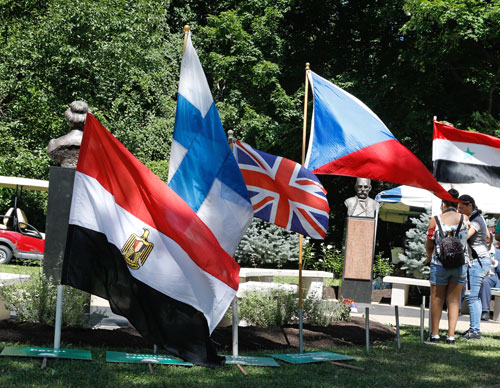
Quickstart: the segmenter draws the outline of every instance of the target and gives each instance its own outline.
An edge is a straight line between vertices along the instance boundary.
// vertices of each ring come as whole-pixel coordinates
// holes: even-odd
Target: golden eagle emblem
[[[121,250],[125,261],[130,268],[135,269],[140,269],[139,260],[142,266],[143,266],[152,250],[155,245],[147,240],[150,233],[149,229],[143,228],[144,231],[141,237],[134,233],[128,238],[128,239]]]

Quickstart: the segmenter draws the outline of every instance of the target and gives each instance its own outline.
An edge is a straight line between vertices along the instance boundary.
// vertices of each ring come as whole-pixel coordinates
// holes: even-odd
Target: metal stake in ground
[[[62,315],[63,295],[64,285],[57,285],[56,308],[55,326],[54,335],[54,349],[60,349],[61,332],[62,322]],[[41,369],[46,369],[47,365],[47,357],[43,357]]]
[[[366,307],[365,310],[365,326],[366,344],[366,352],[369,353],[369,347],[370,347],[369,343],[370,339],[369,330],[369,307]]]
[[[237,296],[235,296],[232,303],[232,323],[233,321],[232,328],[232,350],[233,356],[238,356],[238,322],[239,318],[238,317],[238,305]]]
[[[424,295],[423,298],[420,310],[420,343],[422,344],[424,341],[424,329],[425,311],[425,304],[426,298]]]
[[[397,347],[399,351],[401,348],[400,336],[399,317],[399,310],[397,304],[395,307],[396,331],[397,339]]]
[[[432,295],[431,295],[429,303],[429,310],[428,327],[429,330],[428,335],[428,340],[430,341],[432,333]]]

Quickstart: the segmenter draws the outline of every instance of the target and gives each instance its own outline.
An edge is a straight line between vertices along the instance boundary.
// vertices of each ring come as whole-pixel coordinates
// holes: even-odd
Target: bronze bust
[[[69,124],[70,132],[56,139],[51,139],[48,145],[47,152],[48,156],[63,167],[76,168],[78,156],[83,134],[83,130],[88,110],[88,105],[83,101],[73,101],[65,112],[65,117]]]
[[[373,199],[368,196],[371,189],[371,183],[370,179],[364,178],[357,178],[355,186],[356,196],[346,199],[344,203],[347,208],[348,216],[357,217],[367,217],[374,218],[378,207],[378,203]]]

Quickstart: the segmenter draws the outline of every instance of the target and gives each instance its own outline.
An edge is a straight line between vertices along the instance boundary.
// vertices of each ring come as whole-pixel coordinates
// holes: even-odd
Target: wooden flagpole
[[[303,234],[299,234],[299,299],[299,350],[301,354],[303,351],[303,290],[302,267],[303,237]],[[308,94],[308,75],[310,63],[306,63],[305,72],[305,82],[304,105],[303,128],[302,153],[301,164],[304,165],[305,159],[306,132],[307,128],[307,116]]]

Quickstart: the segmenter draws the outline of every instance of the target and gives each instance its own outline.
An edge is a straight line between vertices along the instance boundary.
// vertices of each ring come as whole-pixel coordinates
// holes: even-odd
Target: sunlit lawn
[[[185,387],[270,387],[275,388],[312,387],[500,387],[499,373],[500,367],[500,335],[487,335],[480,341],[472,342],[458,341],[456,346],[420,344],[418,328],[402,327],[402,348],[398,352],[395,342],[372,346],[368,355],[364,347],[336,347],[327,350],[355,357],[355,361],[345,363],[364,368],[364,371],[346,369],[327,363],[293,365],[280,362],[281,368],[245,367],[249,376],[245,376],[234,366],[228,366],[215,370],[199,367],[154,366],[153,376],[146,365],[126,364],[105,363],[105,350],[127,351],[123,349],[88,348],[93,354],[93,361],[61,360],[49,360],[47,370],[40,370],[41,359],[33,359],[0,357],[0,387]],[[266,355],[262,352],[251,355]],[[2,343],[0,348],[8,344]]]
[[[356,357],[354,361],[344,363],[364,368],[364,371],[341,368],[329,363],[298,365],[287,364],[279,361],[281,368],[245,367],[249,376],[244,376],[236,366],[228,366],[215,370],[199,367],[154,366],[154,376],[145,365],[105,363],[105,350],[127,351],[125,343],[123,349],[86,348],[93,354],[93,361],[63,360],[49,360],[47,370],[40,370],[41,359],[0,357],[0,387],[193,387],[268,387],[277,388],[308,387],[454,387],[500,387],[500,334],[484,335],[482,340],[473,342],[458,341],[456,346],[420,344],[419,327],[402,327],[401,349],[397,350],[395,341],[379,345],[372,345],[368,355],[364,346],[331,348],[326,350]],[[41,267],[20,265],[0,265],[0,272],[36,274]],[[285,278],[276,280],[289,283],[295,279]],[[62,347],[72,348],[72,344],[65,344],[62,337]],[[247,354],[263,356],[266,352]],[[0,343],[0,349],[7,345],[13,344]],[[326,349],[305,349],[309,351]],[[151,349],[143,349],[147,354]]]
[[[7,264],[0,264],[0,272],[9,273],[21,274],[34,275],[38,274],[42,269],[41,265],[42,261],[19,261],[14,264],[11,263]]]

